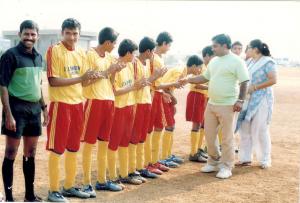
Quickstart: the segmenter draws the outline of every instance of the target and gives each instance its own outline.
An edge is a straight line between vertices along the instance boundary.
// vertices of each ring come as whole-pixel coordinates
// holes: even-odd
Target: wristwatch
[[[238,99],[237,102],[244,103],[244,100],[240,99]]]

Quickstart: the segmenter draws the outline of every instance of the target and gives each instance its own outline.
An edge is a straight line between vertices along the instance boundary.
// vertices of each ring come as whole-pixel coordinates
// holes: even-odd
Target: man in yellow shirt
[[[123,190],[124,186],[122,183],[136,184],[134,185],[142,184],[142,181],[136,177],[128,174],[128,148],[130,140],[132,134],[132,130],[134,119],[134,106],[136,102],[135,99],[135,91],[143,87],[147,84],[144,78],[137,80],[133,69],[132,62],[134,58],[133,52],[137,50],[137,45],[133,41],[128,39],[124,39],[120,44],[118,49],[119,59],[120,62],[127,63],[127,66],[119,72],[116,73],[114,77],[115,110],[115,113],[108,146],[108,166],[109,176],[110,180],[120,185]],[[118,178],[116,170],[117,151],[118,152],[119,162],[119,170],[120,178]]]
[[[136,101],[134,122],[133,126],[132,135],[129,146],[129,175],[135,176],[144,181],[140,176],[147,178],[155,178],[158,176],[145,168],[146,166],[144,160],[145,157],[151,156],[151,150],[144,150],[144,143],[147,136],[148,124],[149,126],[152,98],[150,88],[150,86],[147,86],[140,89],[135,92]],[[150,84],[160,77],[166,72],[166,68],[157,69],[151,72],[149,60],[153,58],[154,50],[156,45],[153,39],[148,37],[144,37],[140,42],[139,47],[139,55],[133,63],[134,73],[137,77],[136,79],[139,80],[146,77],[148,83]]]
[[[100,73],[103,77],[99,79],[93,80],[86,84],[83,89],[83,94],[87,101],[85,104],[84,117],[84,122],[82,134],[82,138],[84,142],[82,158],[84,184],[83,191],[89,193],[91,197],[96,197],[96,193],[91,184],[91,165],[92,149],[96,142],[98,146],[97,153],[97,170],[98,170],[96,186],[95,185],[96,190],[102,190],[121,191],[122,189],[119,185],[111,181],[106,181],[107,155],[108,146],[114,113],[114,102],[115,98],[111,80],[114,73],[125,67],[125,63],[117,63],[117,60],[109,53],[113,50],[119,34],[111,28],[107,27],[102,29],[99,33],[98,39],[99,43],[97,47],[88,50],[87,55],[87,63],[90,68]]]
[[[48,201],[59,202],[67,202],[64,196],[84,198],[89,198],[90,195],[74,187],[77,167],[76,166],[77,152],[80,146],[80,141],[83,119],[83,107],[82,82],[92,79],[97,77],[94,71],[86,71],[85,59],[86,57],[85,52],[76,45],[80,35],[81,24],[76,19],[68,18],[62,23],[62,41],[57,44],[50,47],[47,52],[47,75],[49,83],[49,90],[50,108],[49,112],[50,118],[50,122],[47,128],[47,150],[49,150],[49,177],[50,189],[48,197]],[[66,151],[65,156],[65,182],[61,193],[59,191],[59,164],[61,155]]]

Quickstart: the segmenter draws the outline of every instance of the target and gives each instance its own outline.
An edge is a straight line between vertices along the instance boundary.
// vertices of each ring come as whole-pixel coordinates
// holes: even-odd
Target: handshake
[[[103,79],[107,79],[109,75],[114,74],[117,72],[121,71],[122,69],[126,67],[126,63],[118,61],[116,62],[118,63],[111,64],[109,68],[108,69],[104,71],[100,71],[88,69],[82,77],[82,81],[92,80]]]

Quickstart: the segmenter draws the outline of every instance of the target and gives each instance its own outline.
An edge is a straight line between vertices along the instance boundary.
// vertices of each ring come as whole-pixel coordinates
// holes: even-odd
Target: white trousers
[[[266,165],[271,166],[271,140],[269,130],[269,126],[267,122],[268,116],[268,110],[267,99],[263,98],[259,108],[254,116],[250,122],[246,121],[243,122],[239,131],[240,137],[240,145],[239,158],[240,162],[247,162],[252,161],[252,150],[255,155],[257,160],[259,161],[261,165]]]

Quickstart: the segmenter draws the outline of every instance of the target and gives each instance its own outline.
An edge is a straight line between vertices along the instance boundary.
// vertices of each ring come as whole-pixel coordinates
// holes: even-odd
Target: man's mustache
[[[32,40],[24,40],[24,42],[28,42],[26,41],[34,43],[34,41]]]

